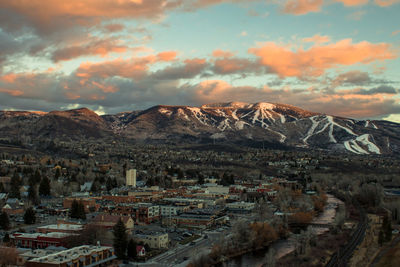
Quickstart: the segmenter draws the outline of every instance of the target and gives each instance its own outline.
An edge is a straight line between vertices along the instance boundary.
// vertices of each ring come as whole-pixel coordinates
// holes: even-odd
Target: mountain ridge
[[[362,154],[390,154],[400,152],[400,124],[377,120],[359,120],[309,111],[293,106],[285,104],[262,102],[255,103],[233,102],[222,102],[203,105],[199,107],[166,105],[157,105],[144,110],[123,112],[115,114],[99,115],[87,108],[82,108],[64,111],[52,111],[47,113],[20,111],[0,111],[0,130],[3,134],[0,138],[4,138],[7,134],[15,134],[18,128],[24,135],[31,136],[37,133],[40,137],[47,138],[67,136],[78,140],[84,138],[122,137],[143,142],[188,143],[197,143],[221,141],[226,142],[250,143],[265,142],[294,148],[315,149],[323,149]]]

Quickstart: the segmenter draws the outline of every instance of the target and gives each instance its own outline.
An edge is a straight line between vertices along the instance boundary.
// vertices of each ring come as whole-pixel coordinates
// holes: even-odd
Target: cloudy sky
[[[86,106],[100,113],[113,113],[147,108],[157,104],[180,105],[201,105],[207,103],[227,101],[287,103],[317,112],[356,118],[383,118],[400,122],[400,59],[400,0],[71,0],[67,1],[49,0],[0,0],[0,110],[43,110],[68,109]]]

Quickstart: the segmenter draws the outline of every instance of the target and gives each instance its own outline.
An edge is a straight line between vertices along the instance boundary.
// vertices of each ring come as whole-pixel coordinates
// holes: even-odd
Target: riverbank
[[[283,263],[287,261],[284,257],[294,253],[297,243],[296,235],[292,234],[289,238],[272,243],[270,246],[256,251],[250,251],[241,255],[234,257],[227,261],[227,265],[231,267],[250,266],[261,266],[265,263],[268,250],[272,248],[275,252],[275,259],[280,267],[281,258]],[[344,203],[332,195],[327,194],[327,202],[322,213],[313,219],[312,223],[322,225],[327,225],[327,227],[312,227],[313,234],[320,236],[318,240],[328,240],[322,245],[326,246],[333,243],[337,243],[341,240],[345,241],[347,239],[347,235],[340,236],[339,240],[335,240],[335,235],[329,234],[329,225],[333,224],[335,219],[337,206]],[[325,261],[329,260],[329,256],[334,253],[336,246],[328,250],[326,254],[317,259]]]

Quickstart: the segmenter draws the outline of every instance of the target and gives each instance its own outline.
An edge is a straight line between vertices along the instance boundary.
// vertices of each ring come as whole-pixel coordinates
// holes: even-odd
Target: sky
[[[126,111],[145,109],[158,104],[199,106],[208,103],[236,101],[254,103],[259,102],[286,103],[316,112],[359,119],[383,119],[400,122],[400,17],[400,0],[71,0],[67,1],[49,0],[0,0],[0,110],[34,110],[49,111],[87,107],[101,114],[110,114]]]

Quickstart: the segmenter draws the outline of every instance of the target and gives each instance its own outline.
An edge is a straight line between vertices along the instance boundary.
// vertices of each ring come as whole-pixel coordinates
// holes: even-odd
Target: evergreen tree
[[[127,242],[128,244],[127,239],[126,228],[120,217],[120,220],[115,224],[113,228],[114,240],[113,244],[116,256],[120,259],[126,259]]]
[[[6,230],[8,230],[10,226],[10,223],[8,215],[6,212],[1,212],[0,215],[0,225],[1,229]]]
[[[113,189],[113,187],[114,189],[112,180],[109,176],[106,181],[106,185],[107,191],[109,191]]]
[[[381,247],[383,245],[384,239],[384,234],[382,230],[380,230],[378,238],[378,243]]]
[[[10,237],[8,233],[6,233],[3,238],[3,243],[9,243],[10,241]]]
[[[205,183],[204,176],[201,174],[199,174],[198,179],[198,184],[204,184]]]
[[[137,246],[136,242],[132,239],[130,239],[127,246],[127,252],[128,258],[134,259],[134,257],[135,259],[137,255],[136,246]]]
[[[35,184],[39,184],[42,178],[39,170],[37,168],[35,172],[35,173],[32,178],[32,182]]]
[[[20,178],[17,172],[14,172],[14,174],[11,179],[10,186],[10,192],[9,197],[12,198],[20,198],[20,187],[21,183]]]
[[[39,204],[40,202],[37,193],[36,185],[32,183],[34,181],[30,181],[29,186],[28,193],[28,197],[29,201],[35,205]]]
[[[80,219],[86,220],[86,215],[84,207],[84,204],[81,202],[76,201],[78,200],[74,200],[71,205],[70,214],[70,216],[71,218]]]
[[[72,218],[77,218],[79,217],[78,202],[75,200],[73,200],[69,213],[69,216]]]
[[[55,177],[56,181],[61,175],[61,169],[60,168],[56,168]]]
[[[24,215],[24,220],[25,224],[34,224],[36,221],[36,214],[33,208],[31,207],[29,207],[26,211]]]
[[[392,237],[392,233],[391,220],[388,219],[388,222],[386,224],[384,231],[385,231],[384,236],[385,234],[385,241],[391,241]]]
[[[99,186],[97,181],[95,180],[92,184],[90,191],[92,192],[96,192],[99,191]]]
[[[79,202],[78,205],[78,215],[79,219],[86,220],[86,214],[84,206],[85,205],[81,202]]]
[[[50,196],[50,181],[46,176],[44,177],[43,177],[40,183],[39,188],[39,195],[42,196]]]

